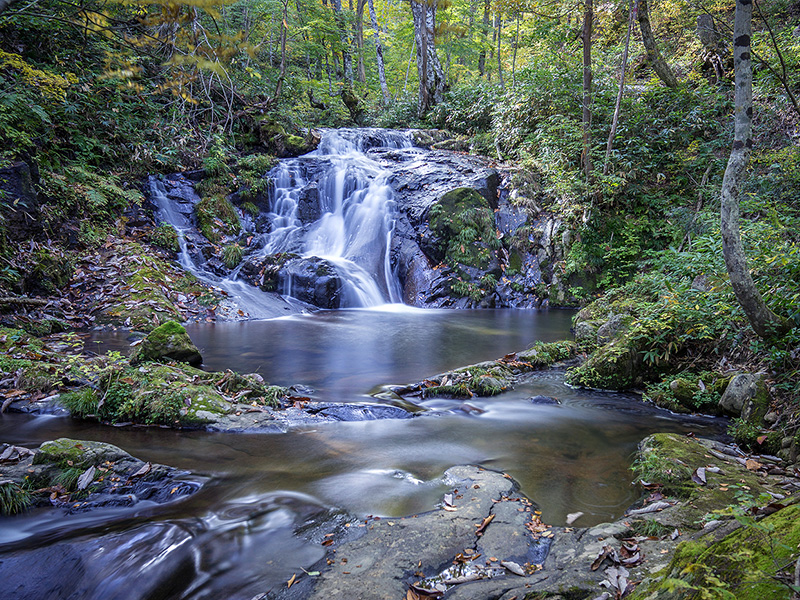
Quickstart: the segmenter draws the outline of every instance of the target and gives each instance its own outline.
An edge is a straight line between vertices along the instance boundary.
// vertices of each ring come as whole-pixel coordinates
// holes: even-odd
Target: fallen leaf
[[[88,486],[94,479],[94,477],[96,470],[95,466],[91,466],[78,478],[77,485],[77,489],[80,491],[85,490]]]
[[[761,463],[753,459],[746,459],[745,464],[746,468],[751,471],[756,471],[762,469],[764,465]]]
[[[707,482],[706,477],[706,472],[705,474],[706,469],[703,467],[698,467],[692,475],[692,481],[698,484],[698,485],[705,486]]]
[[[291,578],[288,580],[287,585],[287,589],[291,588],[292,586],[296,581],[296,574],[293,574]]]
[[[502,566],[512,573],[516,575],[524,577],[526,574],[522,567],[518,563],[511,561],[501,561],[500,564]]]
[[[495,517],[495,514],[491,514],[484,519],[480,525],[477,526],[476,534],[482,534],[486,528],[492,521]]]

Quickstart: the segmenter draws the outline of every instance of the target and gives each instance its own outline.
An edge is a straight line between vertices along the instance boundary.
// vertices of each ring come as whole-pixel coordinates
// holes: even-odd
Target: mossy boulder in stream
[[[224,415],[249,410],[260,411],[259,407],[276,406],[288,393],[287,388],[266,385],[258,375],[243,375],[232,372],[206,372],[187,366],[167,365],[150,362],[137,366],[129,366],[122,362],[105,368],[94,385],[63,396],[62,401],[74,416],[103,422],[155,424],[177,427],[198,427],[214,422]]]
[[[152,361],[172,360],[186,363],[195,366],[202,364],[202,357],[199,351],[190,338],[184,327],[175,321],[168,321],[158,327],[148,334],[136,348],[131,358],[131,364],[135,365],[143,362]]]

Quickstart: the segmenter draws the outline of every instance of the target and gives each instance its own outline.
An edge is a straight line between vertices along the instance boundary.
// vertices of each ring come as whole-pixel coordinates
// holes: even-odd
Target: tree
[[[583,138],[583,163],[587,184],[591,183],[592,175],[591,142],[591,120],[592,82],[591,44],[593,17],[593,0],[584,0],[584,19],[582,32],[583,62],[583,79],[582,116]]]
[[[753,144],[751,136],[752,128],[752,65],[750,44],[751,40],[752,0],[736,0],[734,34],[735,107],[734,116],[734,141],[721,188],[721,229],[725,264],[737,299],[756,333],[763,339],[788,329],[787,322],[768,308],[756,287],[749,271],[741,240],[739,225],[740,208],[739,203],[739,193]]]
[[[666,62],[660,52],[651,28],[647,0],[639,0],[639,4],[638,17],[643,44],[645,47],[649,62],[659,78],[665,85],[671,88],[677,87],[677,80]]]
[[[368,6],[371,22],[374,32],[377,66],[380,86],[382,92],[384,105],[389,105],[391,98],[388,88],[385,73],[383,50],[377,19],[376,11],[375,10],[373,0],[368,0]]]
[[[421,116],[435,105],[441,102],[445,86],[445,76],[435,48],[436,13],[438,6],[438,0],[410,0],[413,19],[417,54],[417,66],[419,78],[419,96],[418,111]]]

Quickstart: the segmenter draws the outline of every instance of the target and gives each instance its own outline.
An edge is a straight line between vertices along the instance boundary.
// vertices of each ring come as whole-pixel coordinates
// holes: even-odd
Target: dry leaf
[[[292,586],[296,581],[296,574],[293,574],[289,581],[288,579],[287,585],[287,589],[291,588]]]

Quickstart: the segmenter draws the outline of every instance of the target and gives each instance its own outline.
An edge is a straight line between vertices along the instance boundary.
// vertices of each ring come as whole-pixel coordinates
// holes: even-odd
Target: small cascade
[[[155,206],[157,221],[171,224],[177,232],[180,247],[179,260],[183,267],[200,279],[234,296],[251,317],[272,316],[275,310],[259,311],[259,303],[274,303],[274,299],[253,285],[324,308],[365,307],[402,302],[399,284],[390,264],[390,251],[394,222],[394,205],[388,179],[391,173],[368,155],[370,148],[399,149],[412,148],[410,137],[402,132],[373,129],[324,130],[318,149],[301,157],[283,160],[267,175],[273,182],[267,210],[255,219],[243,214],[242,219],[247,239],[248,252],[243,263],[230,272],[222,267],[209,242],[195,229],[194,205],[199,201],[192,182],[179,175],[163,180],[153,176],[149,178],[150,198]],[[267,263],[273,280],[266,284],[262,276]]]
[[[267,255],[288,252],[325,260],[342,280],[339,307],[373,306],[401,301],[400,290],[389,263],[389,251],[394,222],[392,192],[386,181],[390,173],[366,154],[370,148],[409,148],[413,145],[406,133],[373,129],[325,130],[318,149],[298,159],[283,160],[269,175],[274,183],[274,193],[269,214],[269,233],[264,236],[262,254]],[[293,276],[289,272],[281,281],[281,292],[290,296],[293,290]]]

